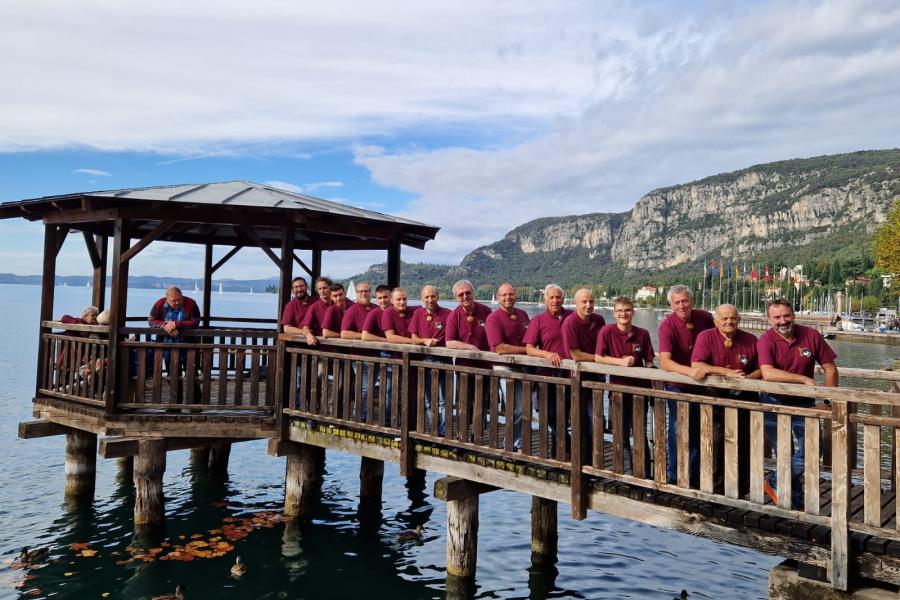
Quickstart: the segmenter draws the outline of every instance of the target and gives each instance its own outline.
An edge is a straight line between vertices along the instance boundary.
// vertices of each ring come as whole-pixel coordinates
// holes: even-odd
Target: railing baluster
[[[654,481],[659,484],[667,483],[667,424],[666,420],[667,404],[663,398],[655,398],[654,403]],[[602,468],[602,462],[597,467]]]
[[[612,471],[619,474],[624,473],[624,427],[623,400],[621,392],[612,392],[610,395],[610,417],[612,421],[613,450]]]
[[[700,490],[706,493],[713,493],[714,475],[714,465],[715,461],[714,457],[713,422],[713,407],[708,404],[700,404]]]
[[[251,351],[250,359],[251,359],[250,403],[255,406],[259,406],[260,376],[260,368],[261,354],[259,349],[254,347]]]
[[[519,383],[522,387],[522,420],[521,424],[522,440],[522,452],[528,455],[532,455],[532,412],[533,408],[532,395],[532,381],[526,380]],[[518,383],[514,379],[513,386]],[[492,386],[492,394],[495,393],[493,388]]]
[[[439,373],[444,373],[444,392],[446,401],[445,430],[445,439],[453,440],[454,436],[454,430],[455,426],[453,417],[454,413],[453,406],[454,393],[453,386],[453,378],[451,373],[443,371],[439,369],[435,369],[435,376],[440,383]],[[433,407],[435,412],[439,413],[439,397],[434,395],[433,402]]]
[[[243,348],[239,346],[234,348],[234,388],[233,401],[234,405],[239,406],[243,405],[243,388],[244,378],[245,352]]]
[[[489,416],[490,420],[489,429],[489,447],[496,449],[500,448],[499,439],[499,387],[492,387],[490,391],[490,397]]]
[[[180,349],[176,347],[170,350],[170,359],[168,365],[168,382],[169,388],[168,403],[174,405],[178,403],[178,392],[180,380]]]
[[[632,457],[632,475],[635,477],[644,478],[646,473],[646,461],[649,457],[646,456],[647,437],[647,429],[646,418],[647,412],[645,408],[645,397],[641,395],[636,395],[632,397],[632,428],[633,434]]]
[[[559,461],[566,461],[566,441],[568,428],[567,427],[568,417],[566,409],[566,394],[567,386],[560,384],[556,384],[556,445],[555,458]]]
[[[778,413],[777,418],[777,447],[776,454],[777,476],[777,504],[780,508],[791,509],[792,482],[791,477],[792,439],[791,422],[793,417],[789,414]]]
[[[475,388],[473,412],[472,434],[474,443],[478,445],[483,445],[484,415],[484,391],[485,379],[483,375],[475,375]],[[492,376],[488,376],[487,381],[490,386],[496,386],[499,382]]]
[[[197,350],[193,348],[184,350],[187,352],[184,383],[184,396],[186,400],[186,404],[200,404],[202,399],[195,397],[196,369],[196,362]]]
[[[689,402],[683,401],[677,402],[677,441],[676,464],[677,486],[685,488],[690,488],[689,442],[689,433],[690,429],[689,416],[691,406]]]
[[[849,583],[849,530],[850,480],[848,446],[848,410],[847,401],[835,399],[832,403],[832,503],[831,526],[831,579],[833,588],[846,591]]]
[[[426,418],[427,414],[425,404],[425,394],[426,380],[424,367],[417,367],[417,376],[416,380],[417,388],[416,402],[417,408],[416,431],[420,433],[427,433],[431,431],[426,429]]]
[[[457,409],[458,420],[457,437],[459,441],[464,443],[467,441],[468,429],[468,400],[469,394],[470,374],[466,373],[460,372],[458,377],[457,402],[458,411]],[[449,419],[452,412],[451,407],[448,402],[446,419]],[[447,377],[452,379],[452,375],[448,372]]]
[[[227,402],[228,374],[229,368],[229,364],[232,360],[230,356],[228,345],[220,345],[218,348],[218,359],[219,372],[218,382],[219,386],[218,391],[218,404],[223,407]]]
[[[879,425],[864,425],[864,448],[863,463],[864,473],[864,523],[869,526],[876,527],[881,527],[881,484],[880,441],[881,429]]]
[[[740,470],[738,449],[740,445],[747,445],[749,440],[740,440],[738,422],[738,409],[727,407],[724,410],[724,492],[726,497],[734,499],[739,498],[739,474]]]
[[[813,515],[819,515],[820,509],[820,422],[818,417],[805,417],[805,454],[804,459],[805,463],[804,482],[804,512]]]
[[[154,354],[154,358],[152,380],[152,385],[151,396],[153,404],[161,404],[162,386],[162,349],[156,348]]]

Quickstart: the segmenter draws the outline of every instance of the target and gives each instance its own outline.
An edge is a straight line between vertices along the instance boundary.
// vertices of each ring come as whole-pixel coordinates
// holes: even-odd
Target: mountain
[[[701,271],[703,262],[713,258],[748,263],[795,264],[828,262],[837,254],[858,256],[868,248],[872,232],[900,196],[900,149],[825,156],[769,163],[649,192],[626,213],[597,213],[537,219],[512,229],[502,240],[475,249],[441,278],[433,264],[424,270],[434,280],[450,281],[465,277],[479,285],[509,280],[520,285],[541,286],[551,280],[565,286],[602,281],[625,283],[672,280]],[[413,287],[424,282],[422,270],[406,264],[401,272],[404,283]]]

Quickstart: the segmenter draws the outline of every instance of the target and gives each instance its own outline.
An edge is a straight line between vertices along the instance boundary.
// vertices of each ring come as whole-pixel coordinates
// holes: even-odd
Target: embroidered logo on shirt
[[[812,357],[812,353],[810,349],[805,347],[801,347],[799,351],[802,357],[807,358],[807,359]]]
[[[642,349],[641,345],[639,344],[633,344],[633,348],[635,353],[641,353]]]
[[[437,322],[435,325],[436,328],[439,329],[443,329],[444,324],[441,322]]]
[[[745,365],[749,364],[749,358],[746,356],[745,355],[741,355],[739,359],[739,360],[741,364],[747,366]]]
[[[485,321],[481,320],[483,321],[479,321],[479,325],[480,327],[484,327],[485,325]]]

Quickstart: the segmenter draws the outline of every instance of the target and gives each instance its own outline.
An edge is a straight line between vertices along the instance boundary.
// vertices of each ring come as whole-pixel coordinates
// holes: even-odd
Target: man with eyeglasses
[[[421,289],[420,295],[421,307],[412,318],[409,331],[414,344],[429,347],[445,347],[446,324],[452,312],[447,308],[438,305],[439,295],[435,286],[427,285]],[[433,404],[432,380],[434,369],[426,369],[424,390],[426,408],[432,416],[438,411],[439,418],[438,435],[445,436],[446,408],[446,393],[445,389],[446,371],[438,370],[438,407]],[[447,364],[452,362],[450,358],[426,355],[425,360],[429,362]]]
[[[341,338],[341,333],[343,319],[346,313],[355,303],[347,298],[343,285],[339,283],[334,283],[330,286],[332,303],[325,312],[322,323],[322,337],[327,339],[330,338]]]
[[[367,281],[356,282],[355,288],[357,299],[345,312],[341,321],[340,330],[341,340],[362,340],[362,329],[369,314],[373,312],[376,307],[371,301],[371,286]],[[369,363],[363,361],[361,370],[354,363],[351,383],[351,390],[356,389],[355,377],[361,377],[360,419],[364,422],[367,416],[368,382]],[[354,353],[366,356],[377,356],[378,352],[359,349],[355,349]]]

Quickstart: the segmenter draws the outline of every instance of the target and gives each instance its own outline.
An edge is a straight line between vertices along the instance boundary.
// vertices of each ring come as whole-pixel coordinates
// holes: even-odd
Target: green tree
[[[832,260],[829,269],[829,273],[828,282],[833,286],[842,287],[844,283],[842,277],[842,266],[839,258],[835,256]]]
[[[878,227],[874,236],[874,251],[876,264],[883,272],[896,274],[900,273],[900,200],[896,200],[885,222]]]
[[[864,272],[864,262],[862,258],[857,256],[848,258],[843,264],[842,275],[845,279],[854,277]]]
[[[875,296],[864,296],[862,302],[862,308],[864,312],[870,314],[868,315],[873,315],[878,313],[880,306],[880,300]]]

